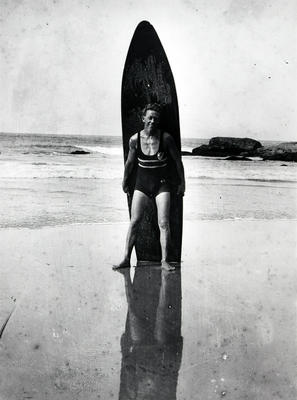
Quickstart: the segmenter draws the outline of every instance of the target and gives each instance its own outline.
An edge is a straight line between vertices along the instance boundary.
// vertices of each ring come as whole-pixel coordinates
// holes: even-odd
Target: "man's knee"
[[[159,227],[162,230],[169,230],[169,220],[167,219],[162,219],[158,221]]]

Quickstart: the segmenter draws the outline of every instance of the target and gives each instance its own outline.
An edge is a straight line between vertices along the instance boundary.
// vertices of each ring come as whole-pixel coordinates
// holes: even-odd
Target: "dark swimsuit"
[[[168,161],[167,156],[163,148],[163,132],[160,133],[159,147],[158,151],[153,155],[147,155],[142,152],[141,147],[140,136],[140,132],[138,132],[137,141],[137,150],[138,166],[136,182],[135,186],[135,190],[138,190],[150,197],[154,197],[163,192],[170,192],[170,185],[168,179]]]

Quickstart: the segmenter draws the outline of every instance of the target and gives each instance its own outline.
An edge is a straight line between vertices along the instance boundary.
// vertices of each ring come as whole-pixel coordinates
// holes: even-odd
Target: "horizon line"
[[[59,137],[60,136],[70,136],[93,137],[117,137],[119,138],[123,137],[121,135],[105,134],[104,135],[100,134],[87,134],[89,133],[84,134],[80,133],[81,134],[73,133],[49,133],[45,132],[41,133],[19,132],[6,132],[2,131],[1,130],[0,135],[4,134],[5,135],[23,135],[28,136],[33,135],[38,136],[55,136]],[[296,142],[296,140],[291,140],[269,139],[254,139],[253,137],[247,136],[230,136],[220,135],[216,135],[209,138],[201,137],[181,137],[181,140],[185,139],[204,140],[209,140],[215,137],[236,138],[240,139],[247,138],[259,141],[260,142],[270,141],[283,143],[290,142]]]

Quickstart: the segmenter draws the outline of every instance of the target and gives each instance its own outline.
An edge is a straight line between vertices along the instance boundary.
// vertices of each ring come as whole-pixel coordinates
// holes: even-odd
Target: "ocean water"
[[[29,228],[74,223],[123,223],[128,221],[126,196],[121,189],[121,182],[123,174],[123,159],[121,138],[112,136],[99,136],[0,134],[0,198],[1,202],[0,219],[0,227],[25,227]],[[265,161],[256,158],[252,161],[229,161],[218,158],[210,158],[186,156],[183,160],[187,186],[184,202],[184,218],[192,220],[211,219],[234,219],[238,218],[255,219],[295,219],[297,215],[297,163]],[[204,139],[185,139],[182,143],[182,150],[189,150],[209,141]],[[77,150],[85,150],[91,153],[81,155],[71,154]]]

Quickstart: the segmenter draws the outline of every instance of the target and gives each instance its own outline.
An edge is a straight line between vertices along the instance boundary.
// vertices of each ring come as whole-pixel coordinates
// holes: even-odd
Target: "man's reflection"
[[[121,270],[124,278],[128,308],[125,331],[121,339],[122,362],[121,369],[121,379],[119,399],[135,399],[140,400],[147,399],[172,400],[176,399],[176,390],[179,370],[181,362],[182,350],[181,323],[181,277],[180,270],[170,272],[151,266],[136,268],[133,283],[128,269]]]

